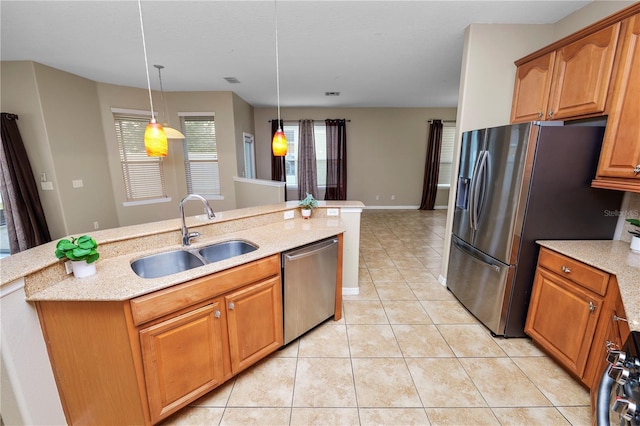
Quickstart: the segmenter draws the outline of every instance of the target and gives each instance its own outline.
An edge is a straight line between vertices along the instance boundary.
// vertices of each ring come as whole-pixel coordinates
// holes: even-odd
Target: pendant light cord
[[[158,70],[159,76],[159,80],[161,92],[161,100],[163,104],[165,122],[168,124],[168,115],[166,102],[164,97],[164,93],[161,74],[161,70],[165,67],[161,65],[154,65]]]
[[[147,84],[149,96],[151,111],[150,110],[151,116],[151,121],[155,122],[154,110],[151,90],[150,83],[150,78],[148,65],[146,45],[144,30],[142,14],[141,0],[138,0],[139,15],[141,31],[142,35],[143,47],[145,62],[146,75],[147,79]]]
[[[278,125],[278,129],[282,130],[281,129],[280,103],[280,90],[279,67],[279,50],[278,43],[278,22],[277,5],[277,1],[278,0],[274,1],[275,17],[275,30],[276,42],[276,75],[277,97],[277,105]]]

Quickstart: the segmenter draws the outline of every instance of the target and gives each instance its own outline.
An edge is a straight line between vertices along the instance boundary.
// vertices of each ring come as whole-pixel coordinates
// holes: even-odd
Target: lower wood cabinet
[[[219,300],[184,314],[174,317],[140,330],[140,338],[147,393],[152,422],[181,407],[186,403],[224,382],[224,360],[225,352],[224,335],[226,328],[221,313],[221,304]]]
[[[282,295],[280,254],[269,257],[130,300],[120,302],[40,301],[36,305],[64,411],[69,424],[108,425],[139,424],[155,424],[282,346],[283,342]]]
[[[583,384],[590,389],[596,386],[605,365],[607,342],[615,342],[620,345],[629,333],[627,324],[617,319],[624,318],[624,309],[615,276],[550,250],[543,247],[540,252],[525,329],[533,341]]]

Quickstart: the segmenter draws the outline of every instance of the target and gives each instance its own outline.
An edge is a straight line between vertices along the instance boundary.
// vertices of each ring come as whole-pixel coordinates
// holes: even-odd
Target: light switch
[[[51,181],[47,182],[41,182],[41,186],[42,190],[53,190],[53,182],[49,182]]]
[[[83,180],[79,179],[77,180],[73,180],[72,182],[73,188],[79,188],[83,187]]]

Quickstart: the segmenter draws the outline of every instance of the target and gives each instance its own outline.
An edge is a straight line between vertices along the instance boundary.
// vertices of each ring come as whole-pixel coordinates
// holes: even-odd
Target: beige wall
[[[92,232],[95,223],[102,229],[179,217],[178,203],[187,192],[184,170],[184,158],[180,141],[170,141],[169,155],[164,159],[167,190],[171,202],[126,207],[122,205],[126,198],[113,125],[112,108],[119,108],[149,111],[148,90],[98,83],[35,62],[1,62],[2,84],[2,111],[20,115],[18,123],[30,160],[35,178],[39,182],[40,173],[45,173],[54,190],[39,191],[53,240],[67,235]],[[173,127],[179,127],[178,112],[211,112],[215,113],[221,184],[223,199],[210,202],[216,211],[236,209],[233,177],[238,175],[238,165],[243,163],[242,132],[254,133],[253,107],[231,92],[166,92],[169,121]],[[185,211],[189,215],[202,213],[202,206],[190,202]],[[158,92],[153,92],[156,111],[163,111]],[[83,180],[82,188],[73,188],[72,180]]]
[[[416,207],[420,204],[426,152],[426,142],[429,119],[455,120],[456,108],[281,108],[281,115],[284,120],[343,118],[351,120],[347,125],[347,164],[348,176],[347,195],[348,199],[361,201],[368,207]],[[256,135],[257,167],[258,178],[271,179],[270,156],[270,120],[278,116],[275,108],[258,108],[254,109]],[[391,200],[391,195],[395,195],[395,200]]]
[[[514,61],[557,40],[618,11],[634,2],[604,1],[595,1],[554,25],[505,25],[473,24],[466,28],[458,106],[458,133],[468,130],[505,124],[509,122],[516,68]],[[446,235],[450,235],[453,218],[452,214],[455,201],[455,188],[452,189],[449,199],[449,211],[446,227]],[[440,279],[444,281],[447,272],[450,239],[445,239],[442,269]],[[459,157],[460,147],[458,143],[454,150],[454,158]],[[454,166],[456,175],[458,165]]]

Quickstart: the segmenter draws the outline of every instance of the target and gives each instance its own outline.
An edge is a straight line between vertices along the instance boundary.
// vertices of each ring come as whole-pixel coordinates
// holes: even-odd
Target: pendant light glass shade
[[[144,142],[147,155],[151,157],[167,157],[168,147],[167,137],[161,124],[157,123],[155,119],[152,119],[146,128],[144,136]]]
[[[272,150],[274,156],[285,156],[287,153],[288,143],[285,136],[284,132],[279,128],[274,135],[272,142]]]

